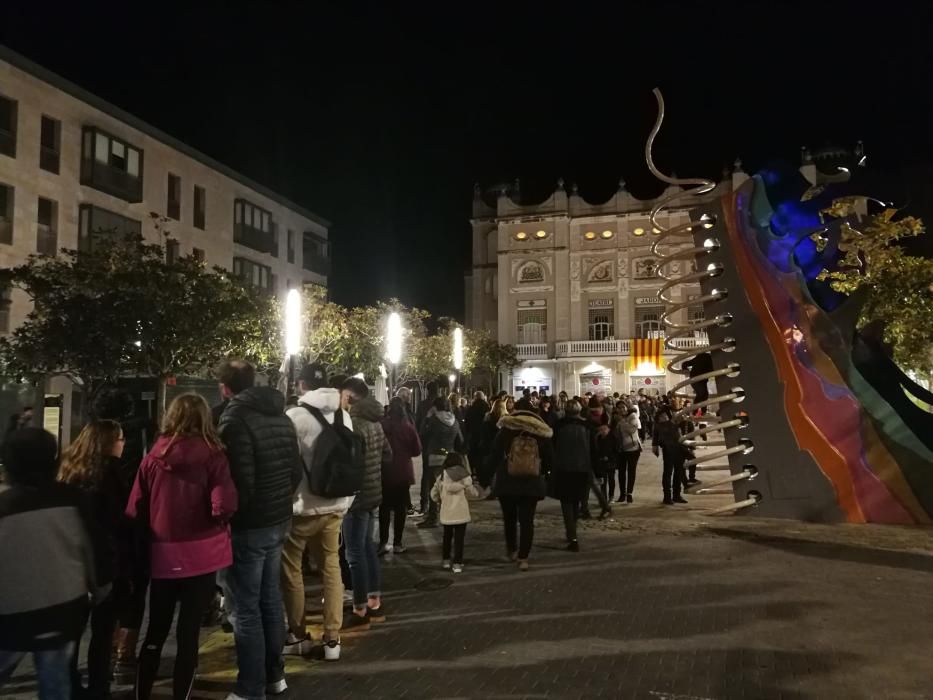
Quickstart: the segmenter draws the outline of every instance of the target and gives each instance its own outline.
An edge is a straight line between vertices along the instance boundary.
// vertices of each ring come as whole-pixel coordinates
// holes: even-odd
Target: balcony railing
[[[242,223],[234,225],[234,242],[252,249],[258,252],[275,254],[274,245],[274,236],[270,233],[264,232],[251,226]]]
[[[303,269],[326,277],[329,276],[331,267],[329,258],[316,255],[309,256],[305,255],[303,259],[302,264]]]
[[[559,358],[610,356],[630,356],[632,349],[632,339],[613,339],[611,340],[561,341],[556,343],[554,357]],[[695,348],[708,342],[705,336],[698,337],[687,337],[674,339],[672,343],[676,350],[686,350]],[[664,347],[664,352],[669,354],[670,350]],[[537,346],[517,346],[520,348]]]
[[[142,202],[142,181],[141,177],[131,175],[125,171],[107,164],[101,163],[93,158],[83,158],[82,162],[81,175],[81,185],[89,186],[132,203]]]
[[[520,344],[516,346],[519,359],[523,360],[546,359],[548,358],[548,345],[545,343],[534,343],[532,344]]]

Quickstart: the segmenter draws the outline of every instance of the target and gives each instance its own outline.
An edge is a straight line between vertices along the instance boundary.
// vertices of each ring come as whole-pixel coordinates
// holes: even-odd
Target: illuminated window
[[[596,233],[592,231],[589,231],[584,234],[584,238],[587,240],[595,240],[597,237]]]
[[[528,234],[527,233],[523,231],[519,231],[519,232],[515,234],[515,238],[520,241],[522,241],[527,240],[528,236]]]
[[[641,227],[638,227],[633,230],[633,234],[636,236],[641,236],[645,234],[645,229]]]
[[[607,240],[612,238],[614,234],[614,232],[610,230],[604,230],[601,235],[603,239],[607,239]]]
[[[547,342],[547,312],[546,308],[522,308],[517,311],[518,339],[518,344],[534,344]]]
[[[547,235],[546,231],[542,230],[540,230],[535,233],[535,237],[539,239],[544,239]]]

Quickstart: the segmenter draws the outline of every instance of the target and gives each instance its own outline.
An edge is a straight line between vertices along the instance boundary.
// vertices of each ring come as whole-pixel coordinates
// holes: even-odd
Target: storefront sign
[[[635,305],[661,305],[661,300],[657,297],[635,297]]]

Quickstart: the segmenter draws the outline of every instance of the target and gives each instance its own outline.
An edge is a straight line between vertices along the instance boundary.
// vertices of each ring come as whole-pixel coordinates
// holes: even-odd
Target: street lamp
[[[456,327],[453,331],[453,347],[452,356],[454,369],[456,370],[456,376],[452,375],[451,383],[455,381],[458,392],[459,390],[459,379],[463,364],[464,351],[463,334],[462,328]]]
[[[293,390],[295,378],[295,369],[296,357],[300,351],[301,345],[301,293],[296,289],[290,289],[287,296],[285,308],[285,348],[288,359],[288,376],[289,380],[287,394]]]
[[[391,375],[390,397],[394,395],[396,378],[396,369],[401,359],[402,353],[402,338],[403,330],[400,316],[397,312],[393,312],[388,316],[386,338],[386,359],[391,367]]]

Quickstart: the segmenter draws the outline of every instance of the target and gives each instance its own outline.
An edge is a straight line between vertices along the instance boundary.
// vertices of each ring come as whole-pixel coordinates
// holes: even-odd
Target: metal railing
[[[542,359],[548,359],[548,345],[545,343],[531,343],[529,344],[519,344],[516,346],[519,359],[525,360]]]

